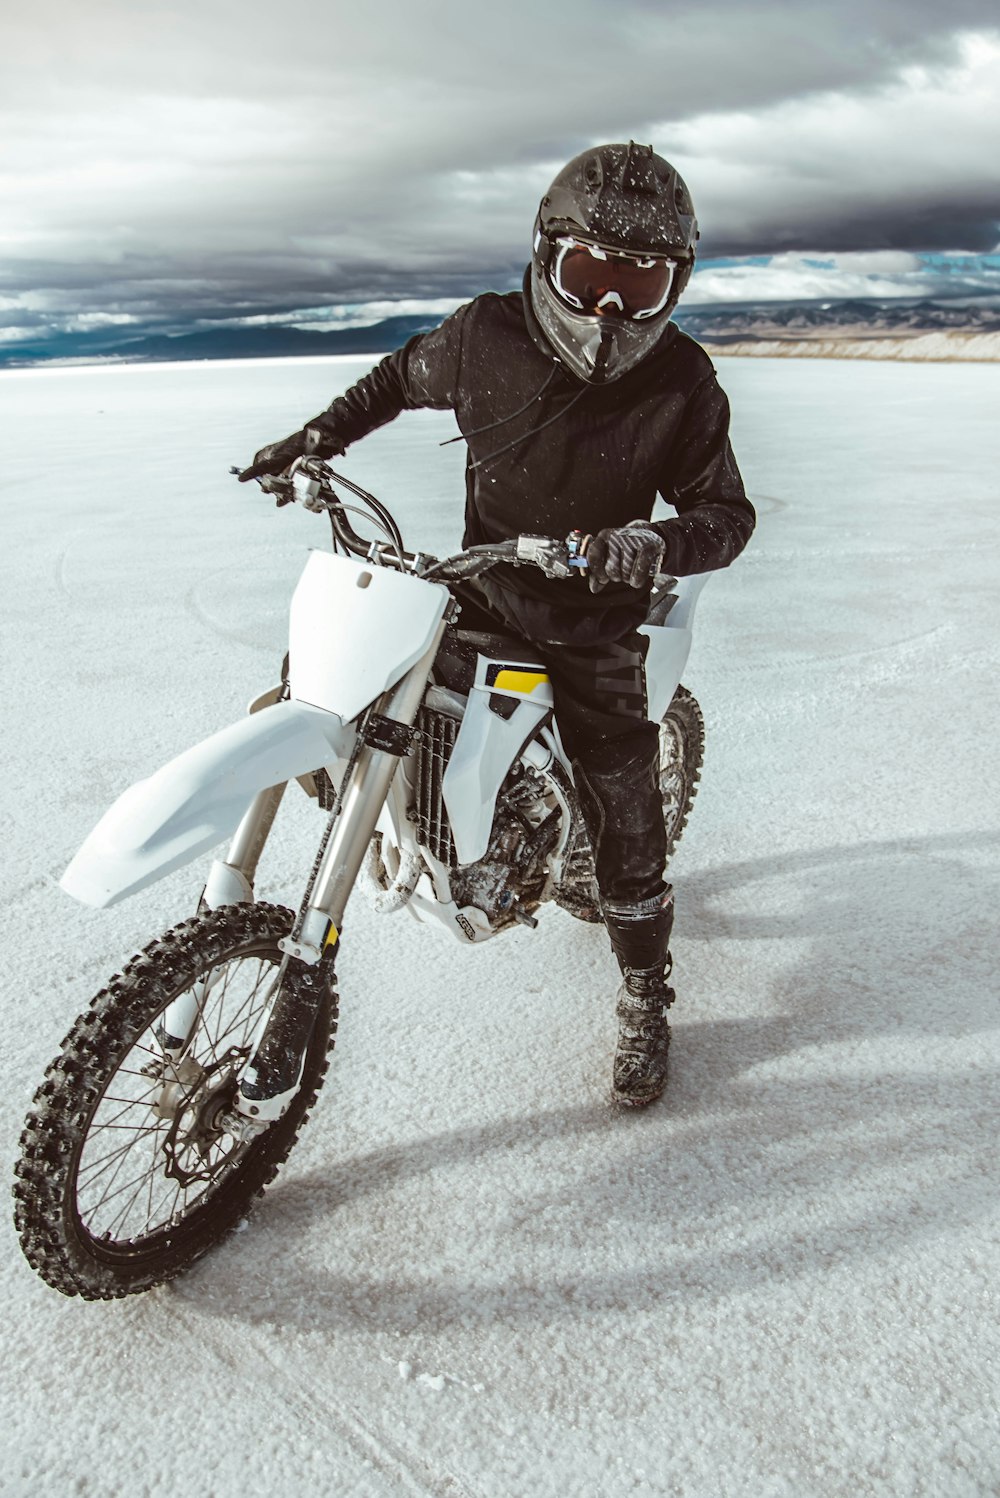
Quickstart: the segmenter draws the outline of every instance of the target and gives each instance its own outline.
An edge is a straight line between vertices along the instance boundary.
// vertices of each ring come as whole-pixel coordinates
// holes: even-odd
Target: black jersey
[[[332,403],[322,425],[345,447],[408,408],[452,409],[467,443],[465,545],[505,540],[522,533],[562,536],[575,528],[585,533],[649,518],[658,493],[678,515],[655,525],[666,541],[664,569],[680,576],[726,567],[746,545],[756,522],[729,443],[729,405],[706,352],[671,323],[652,354],[631,372],[603,386],[584,385],[553,356],[534,321],[527,294],[481,294],[432,331],[413,338]],[[490,588],[499,591],[526,636],[583,643],[621,637],[645,617],[645,600],[628,586],[610,584],[595,596],[583,577],[548,579],[534,569],[501,566],[489,573]]]

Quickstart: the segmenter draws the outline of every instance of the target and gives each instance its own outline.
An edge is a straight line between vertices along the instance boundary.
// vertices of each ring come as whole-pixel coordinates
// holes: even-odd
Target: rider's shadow
[[[303,1306],[303,1326],[407,1331],[655,1306],[665,1298],[705,1296],[716,1300],[770,1281],[817,1276],[870,1257],[902,1252],[916,1241],[946,1239],[958,1226],[992,1214],[998,1203],[991,1128],[999,1097],[995,1044],[978,1038],[995,1029],[996,892],[988,886],[998,838],[989,834],[846,846],[717,868],[683,881],[686,969],[696,970],[699,943],[738,942],[729,971],[752,970],[772,938],[799,938],[801,953],[791,966],[759,964],[767,971],[755,1004],[768,1012],[739,1016],[741,993],[721,994],[714,1008],[732,1012],[678,1020],[667,1097],[649,1113],[621,1115],[595,1100],[441,1133],[351,1157],[273,1188],[258,1218],[264,1255],[321,1218],[334,1235],[339,1213],[352,1213],[354,1249],[342,1272],[296,1257],[294,1276],[301,1281],[297,1295],[284,1280],[272,1292],[249,1264],[227,1290],[221,1274],[211,1301],[227,1314],[269,1321]],[[520,1170],[502,1171],[492,1190],[510,1190],[489,1230],[498,1238],[493,1273],[436,1275],[422,1243],[421,1217],[402,1219],[398,1230],[412,1239],[413,1275],[379,1274],[386,1192],[417,1180],[430,1212],[448,1189],[449,1173],[479,1161],[489,1181],[492,1159],[522,1157]],[[546,1276],[518,1262],[519,1236],[544,1219],[553,1270]],[[618,1249],[596,1267],[592,1246],[608,1236]],[[357,1254],[359,1221],[371,1215],[370,1243]],[[247,1297],[245,1270],[259,1283]]]
[[[715,868],[685,881],[681,898],[684,937],[694,943],[722,940],[755,943],[799,938],[808,944],[804,957],[771,978],[768,1007],[783,1012],[777,1028],[763,1027],[776,1056],[799,1047],[839,1041],[861,1043],[881,1034],[923,1034],[936,1041],[994,1027],[1000,987],[995,978],[995,955],[1000,943],[1000,879],[996,871],[1000,834],[983,832],[837,846]],[[743,1070],[749,1057],[732,1056],[734,1070]],[[933,1070],[936,1058],[930,1045],[923,1056]],[[739,1013],[739,994],[731,1007]]]

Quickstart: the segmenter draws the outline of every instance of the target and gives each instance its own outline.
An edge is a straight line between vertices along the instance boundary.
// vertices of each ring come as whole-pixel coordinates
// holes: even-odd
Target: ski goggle
[[[636,320],[654,317],[666,306],[677,269],[677,262],[666,258],[619,253],[564,235],[554,240],[546,269],[551,285],[559,297],[572,309],[585,315],[611,316]]]

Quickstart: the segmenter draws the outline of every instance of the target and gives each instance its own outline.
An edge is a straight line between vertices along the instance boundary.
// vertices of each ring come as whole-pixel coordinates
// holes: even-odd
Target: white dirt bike
[[[525,537],[439,559],[405,551],[396,523],[380,501],[314,457],[261,487],[331,517],[334,552],[311,552],[291,604],[289,666],[281,685],[255,699],[246,718],[200,743],[124,793],[91,833],[62,878],[65,891],[92,907],[111,906],[228,839],[228,852],[212,863],[196,915],[178,924],[132,959],[75,1022],[37,1093],[23,1132],[14,1193],[22,1249],[43,1280],[64,1294],[103,1300],[140,1292],[178,1275],[239,1223],[289,1153],[322,1083],[336,1025],[335,963],[345,907],[362,871],[367,871],[377,911],[407,910],[420,921],[439,924],[461,943],[479,943],[518,923],[535,926],[537,908],[552,899],[582,919],[599,920],[591,853],[557,726],[546,668],[522,639],[464,631],[449,584],[477,576],[498,562],[537,567],[554,578],[586,565],[586,539]],[[682,832],[697,787],[703,746],[701,710],[679,680],[690,649],[693,610],[705,578],[657,579],[646,626],[648,714],[662,725],[660,775],[669,853]],[[256,867],[286,788],[296,779],[325,811],[325,825],[298,912],[256,898]],[[365,541],[348,518],[358,512],[375,521],[386,540]],[[365,511],[340,499],[333,482],[364,501]]]

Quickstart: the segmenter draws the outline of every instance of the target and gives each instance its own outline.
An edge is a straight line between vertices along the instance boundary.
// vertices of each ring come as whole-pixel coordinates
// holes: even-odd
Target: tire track
[[[758,515],[771,515],[785,511],[790,507],[790,503],[775,496],[748,492],[747,496]]]
[[[203,586],[205,579],[200,580],[189,588],[183,599],[183,603],[186,613],[217,637],[231,644],[236,644],[273,658],[273,647],[262,643],[258,638],[252,638],[245,632],[229,628],[222,624],[206,610],[197,597],[198,588]]]
[[[191,1348],[210,1348],[214,1357],[232,1370],[238,1380],[245,1382],[253,1358],[267,1367],[266,1384],[275,1389],[283,1407],[293,1412],[308,1443],[321,1452],[328,1444],[331,1432],[335,1432],[360,1461],[411,1498],[481,1498],[480,1494],[452,1472],[440,1470],[384,1434],[376,1432],[339,1390],[329,1402],[312,1393],[276,1356],[267,1335],[245,1325],[241,1333],[239,1354],[221,1337],[206,1332],[205,1321],[174,1288],[169,1316],[171,1324],[185,1323],[187,1356]],[[174,1340],[166,1337],[158,1326],[149,1328],[153,1335],[176,1351]],[[377,1498],[391,1498],[385,1489],[379,1489]],[[247,1343],[252,1344],[251,1359],[247,1358]]]
[[[766,660],[755,662],[753,669],[754,681],[775,675],[784,676],[807,665],[816,672],[817,680],[812,692],[835,689],[844,666],[857,666],[861,668],[856,679],[856,685],[873,685],[895,674],[893,666],[906,667],[911,671],[926,664],[923,659],[934,645],[956,632],[955,624],[946,621],[923,632],[881,645],[857,650],[826,652],[819,649],[804,650],[800,653],[775,652]],[[719,665],[712,664],[710,648],[703,651],[706,663],[719,678],[746,679],[746,667],[742,662],[732,663],[730,659]],[[952,661],[942,661],[942,669],[952,669]]]

